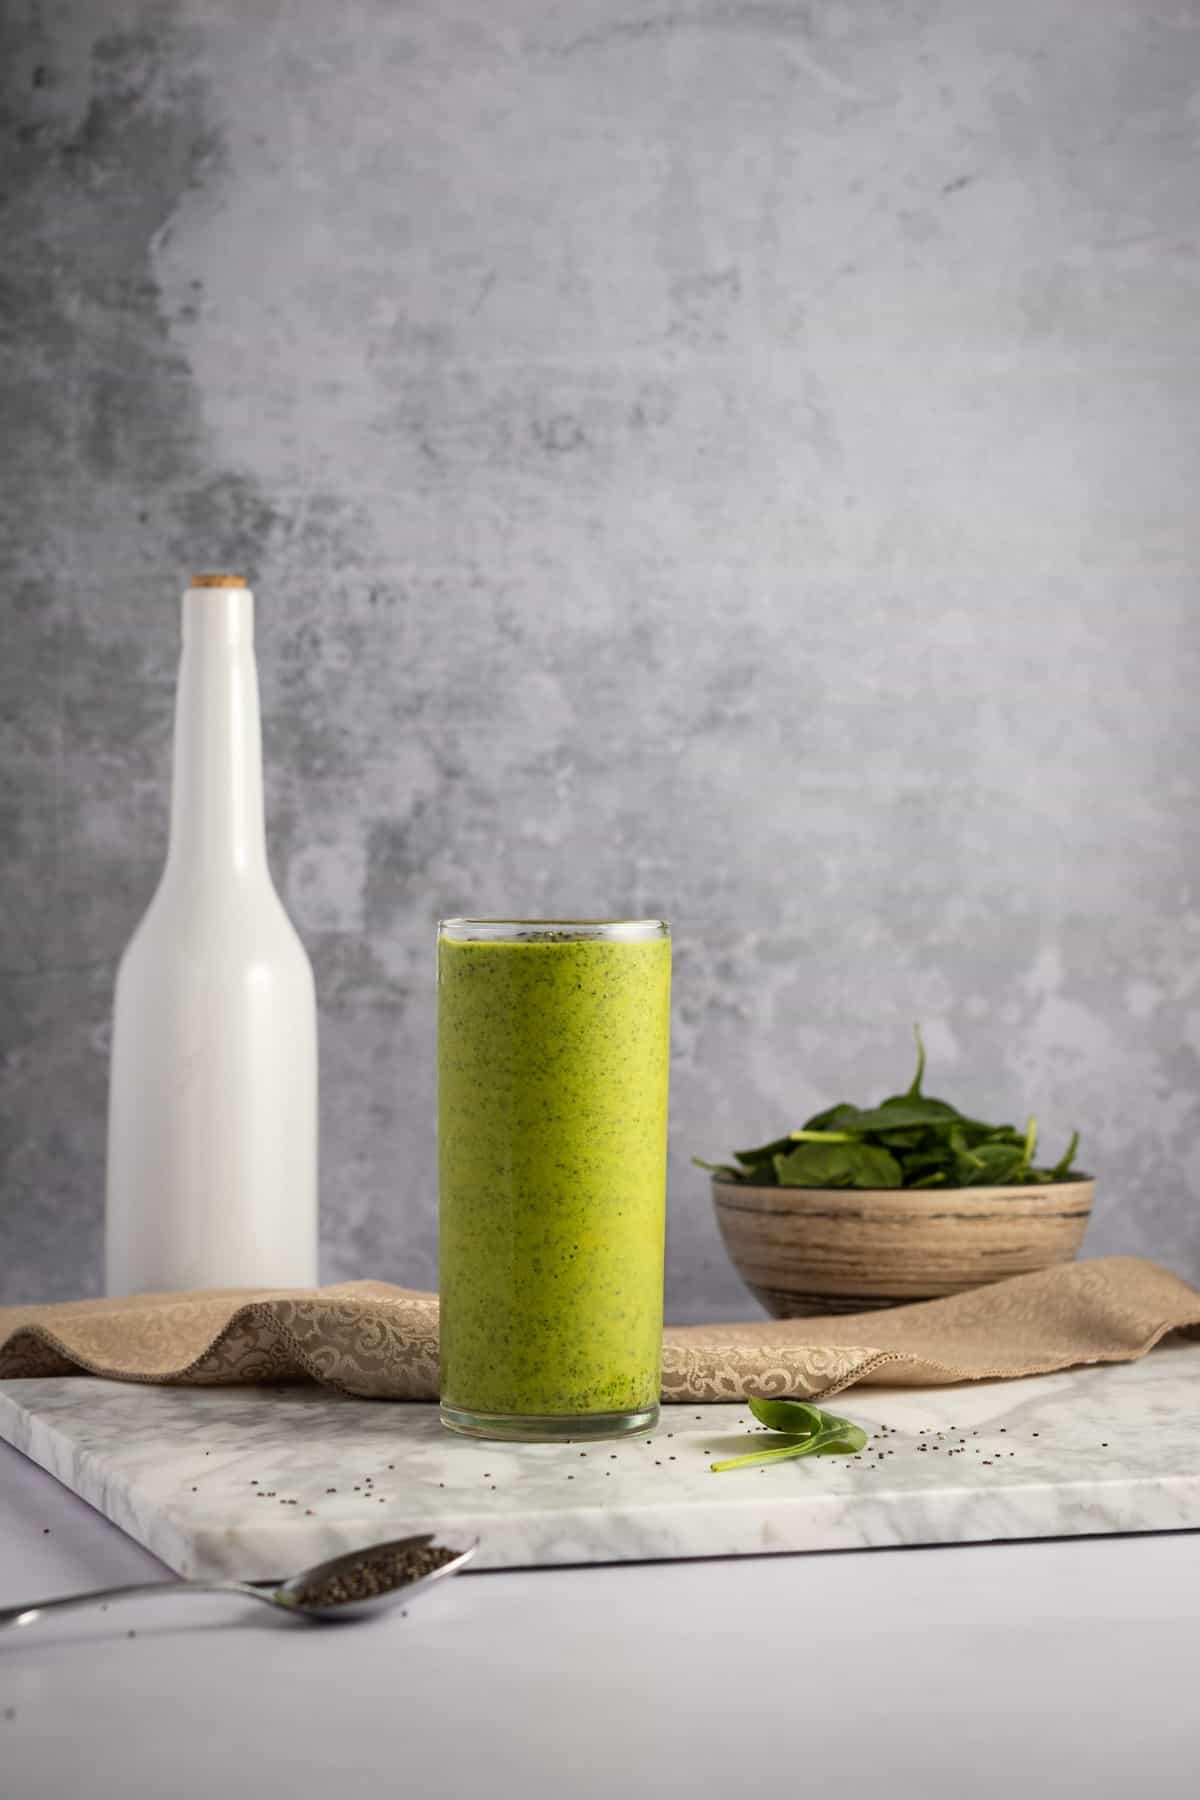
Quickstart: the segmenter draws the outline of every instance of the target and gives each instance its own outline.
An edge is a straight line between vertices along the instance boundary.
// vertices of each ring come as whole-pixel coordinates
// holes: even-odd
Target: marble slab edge
[[[868,1492],[757,1494],[749,1489],[757,1472],[722,1479],[746,1482],[745,1494],[714,1488],[713,1498],[521,1509],[500,1514],[452,1502],[433,1519],[418,1511],[410,1519],[365,1517],[309,1520],[301,1515],[232,1524],[153,1500],[97,1453],[21,1403],[13,1382],[0,1389],[0,1435],[104,1514],[181,1575],[265,1579],[290,1573],[306,1564],[409,1529],[436,1528],[446,1543],[480,1536],[479,1569],[491,1569],[962,1543],[1179,1529],[1200,1525],[1200,1473],[1089,1473],[1077,1480],[1008,1478],[1002,1487],[926,1488],[917,1492],[880,1484]]]
[[[181,1575],[228,1574],[227,1568],[195,1568],[190,1529],[140,1504],[136,1486],[105,1462],[103,1455],[91,1451],[39,1415],[22,1406],[11,1390],[22,1384],[16,1382],[0,1387],[0,1437],[17,1449]]]

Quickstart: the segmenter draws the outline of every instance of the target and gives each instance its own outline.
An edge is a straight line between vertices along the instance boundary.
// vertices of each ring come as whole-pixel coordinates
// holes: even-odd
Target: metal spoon
[[[374,1593],[326,1602],[300,1599],[300,1595],[347,1578],[382,1570],[393,1555],[431,1545],[434,1534],[429,1533],[368,1547],[316,1565],[280,1583],[253,1584],[233,1581],[180,1580],[129,1585],[65,1596],[20,1607],[0,1609],[0,1627],[29,1625],[53,1612],[143,1595],[174,1595],[181,1592],[227,1593],[254,1599],[299,1618],[322,1623],[358,1619],[407,1601],[434,1583],[461,1570],[478,1549],[478,1539],[432,1570]]]

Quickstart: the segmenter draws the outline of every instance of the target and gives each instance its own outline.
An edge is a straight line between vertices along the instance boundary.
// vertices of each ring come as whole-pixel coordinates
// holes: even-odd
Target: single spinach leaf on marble
[[[751,1397],[748,1404],[753,1415],[772,1430],[779,1432],[787,1441],[709,1465],[713,1472],[811,1455],[856,1455],[868,1444],[867,1432],[850,1421],[800,1400]]]
[[[752,1414],[759,1422],[773,1430],[799,1436],[808,1435],[826,1428],[827,1414],[814,1404],[797,1398],[751,1396],[747,1403]]]

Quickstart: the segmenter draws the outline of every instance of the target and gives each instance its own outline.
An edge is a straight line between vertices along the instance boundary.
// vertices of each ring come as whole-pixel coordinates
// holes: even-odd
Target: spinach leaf
[[[914,1023],[914,1035],[918,1052],[916,1068],[906,1096],[912,1098],[920,1097],[922,1093],[922,1086],[926,1064],[926,1053],[922,1035],[919,1024]]]
[[[1050,1180],[1064,1180],[1068,1178],[1068,1172],[1071,1168],[1078,1148],[1079,1136],[1078,1130],[1073,1130],[1067,1148],[1062,1157],[1048,1172]]]
[[[737,1180],[745,1180],[746,1172],[743,1168],[735,1167],[731,1165],[709,1162],[697,1156],[693,1156],[691,1160],[694,1165],[714,1174],[722,1175]]]
[[[1026,1133],[1023,1145],[1023,1154],[1022,1158],[1023,1166],[1028,1170],[1032,1165],[1037,1143],[1037,1122],[1035,1117],[1031,1115],[1028,1119]]]
[[[826,1415],[816,1406],[809,1402],[789,1397],[772,1398],[753,1396],[748,1399],[749,1410],[760,1423],[776,1431],[802,1436],[825,1429]]]
[[[948,1102],[923,1093],[927,1052],[918,1026],[916,1068],[908,1089],[867,1108],[842,1101],[811,1116],[801,1128],[756,1148],[734,1152],[734,1165],[697,1162],[719,1176],[755,1184],[845,1188],[963,1186],[1016,1186],[1069,1181],[1079,1141],[1075,1131],[1060,1162],[1048,1168],[1036,1168],[1037,1125],[1032,1117],[1023,1133],[1011,1124],[993,1124],[961,1113]]]
[[[849,1103],[839,1103],[811,1117],[805,1124],[804,1130],[839,1130],[848,1128],[847,1122],[860,1110]]]
[[[773,1160],[777,1181],[780,1186],[853,1188],[896,1188],[902,1185],[901,1167],[886,1149],[851,1140],[846,1142],[800,1142],[785,1156],[778,1156]]]
[[[756,1149],[732,1152],[736,1161],[748,1167],[770,1162],[775,1155],[785,1152],[791,1144],[790,1135],[775,1140]]]
[[[800,1400],[751,1397],[749,1401],[750,1410],[760,1422],[786,1436],[783,1443],[709,1465],[713,1473],[745,1466],[812,1455],[858,1454],[868,1443],[867,1432],[850,1421]]]
[[[948,1103],[933,1098],[896,1096],[871,1109],[839,1108],[838,1128],[863,1134],[914,1127],[941,1127],[952,1121],[960,1120],[962,1116]],[[810,1120],[807,1128],[813,1127]]]
[[[907,1150],[915,1150],[923,1148],[927,1142],[933,1141],[928,1127],[915,1126],[910,1128],[884,1130],[873,1134],[878,1142],[892,1149]]]
[[[1022,1146],[1003,1143],[985,1143],[964,1151],[956,1157],[956,1172],[960,1186],[1020,1184],[1022,1171],[1025,1166]]]
[[[827,1130],[818,1130],[805,1127],[791,1133],[789,1141],[796,1142],[806,1141],[830,1143],[851,1143],[859,1141],[854,1132]]]

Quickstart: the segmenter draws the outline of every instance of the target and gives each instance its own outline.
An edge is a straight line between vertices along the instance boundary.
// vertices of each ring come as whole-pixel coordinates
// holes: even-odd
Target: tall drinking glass
[[[454,919],[439,926],[438,956],[441,1416],[448,1428],[474,1436],[525,1439],[601,1437],[644,1429],[657,1419],[660,1378],[669,1038],[670,936],[664,921],[531,921]]]

